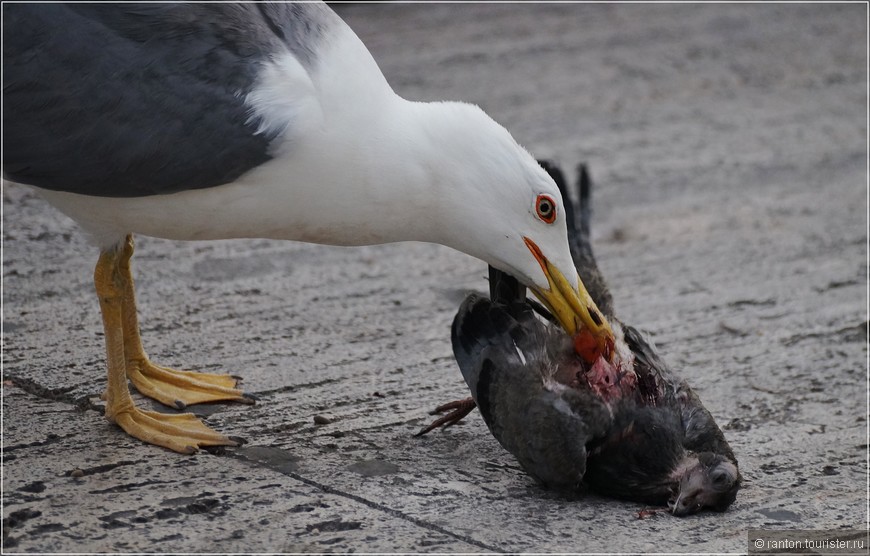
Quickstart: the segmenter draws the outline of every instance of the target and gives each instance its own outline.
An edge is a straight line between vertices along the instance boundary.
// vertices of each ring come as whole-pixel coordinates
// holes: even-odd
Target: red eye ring
[[[536,215],[544,222],[548,224],[555,222],[557,215],[557,205],[555,200],[551,196],[544,194],[539,194],[536,199],[535,204]]]

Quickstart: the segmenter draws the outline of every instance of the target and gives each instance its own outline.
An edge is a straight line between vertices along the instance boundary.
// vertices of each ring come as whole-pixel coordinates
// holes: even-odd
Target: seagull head
[[[438,142],[440,182],[436,182],[441,209],[441,229],[437,230],[438,241],[483,260],[494,267],[513,276],[529,288],[556,317],[567,332],[572,335],[584,330],[595,338],[601,354],[610,359],[614,339],[611,327],[592,299],[578,275],[570,253],[567,233],[565,204],[557,185],[530,153],[517,143],[506,129],[497,123],[476,106],[459,103],[435,103],[439,108],[439,122],[434,127],[432,142]]]

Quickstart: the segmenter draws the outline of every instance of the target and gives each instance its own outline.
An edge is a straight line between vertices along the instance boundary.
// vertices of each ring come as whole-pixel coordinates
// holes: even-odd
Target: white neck
[[[389,105],[380,107],[377,117],[363,123],[353,122],[354,131],[335,125],[311,136],[305,143],[292,146],[287,156],[277,158],[248,174],[230,187],[234,200],[212,208],[227,212],[218,218],[225,222],[235,214],[249,213],[244,207],[249,203],[251,216],[256,219],[257,230],[246,231],[243,224],[231,234],[264,236],[263,227],[270,229],[267,237],[340,245],[357,245],[417,240],[434,241],[439,239],[444,207],[441,202],[440,185],[453,180],[444,173],[453,171],[453,167],[441,164],[440,146],[419,135],[419,131],[430,127],[425,120],[439,117],[434,106],[406,101],[396,96]]]
[[[306,141],[288,146],[288,150],[230,184],[217,187],[141,198],[103,198],[48,191],[43,192],[50,202],[77,220],[94,235],[99,244],[109,245],[127,233],[182,240],[221,239],[251,237],[294,240],[335,245],[361,245],[413,240],[434,241],[439,240],[440,204],[433,188],[446,181],[439,171],[437,145],[420,144],[420,138],[406,135],[427,126],[421,120],[437,116],[432,107],[394,97],[388,109],[383,109],[364,128],[365,134],[352,133],[340,126],[326,126],[320,132],[308,134]]]

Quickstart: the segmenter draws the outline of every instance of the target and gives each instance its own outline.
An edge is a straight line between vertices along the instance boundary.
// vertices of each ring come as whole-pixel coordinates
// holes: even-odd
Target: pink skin
[[[584,371],[587,365],[577,358],[577,365],[563,366],[554,378],[558,381],[572,388],[579,388],[585,383],[594,394],[607,403],[613,402],[624,397],[628,397],[635,394],[637,387],[637,376],[633,370],[624,368],[624,363],[607,361],[605,357],[599,356],[588,369]]]
[[[633,394],[637,385],[637,376],[629,364],[628,369],[618,359],[614,362],[612,341],[606,342],[603,347],[590,330],[583,328],[573,337],[574,350],[586,365],[591,365],[584,374],[581,370],[571,381],[572,387],[579,387],[581,378],[585,380],[591,391],[605,402],[611,402],[627,395]]]
[[[603,357],[599,357],[585,374],[584,378],[592,391],[605,402],[610,402],[631,394],[636,390],[637,382],[637,377],[633,370],[625,370],[620,363],[613,363],[608,361]]]

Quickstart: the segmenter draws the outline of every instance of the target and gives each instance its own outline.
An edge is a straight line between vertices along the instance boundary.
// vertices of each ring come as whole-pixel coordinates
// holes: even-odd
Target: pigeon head
[[[725,456],[708,451],[697,453],[686,450],[682,443],[682,426],[678,414],[665,407],[644,407],[622,402],[613,407],[613,422],[607,435],[591,444],[585,480],[594,491],[604,495],[658,505],[666,503],[674,516],[685,516],[704,510],[725,511],[735,499],[741,480],[736,464]]]
[[[725,511],[735,499],[741,483],[741,477],[736,465],[722,455],[709,452],[687,455],[672,475],[674,482],[673,494],[667,504],[672,514],[676,516],[684,516],[706,509],[717,511]]]

